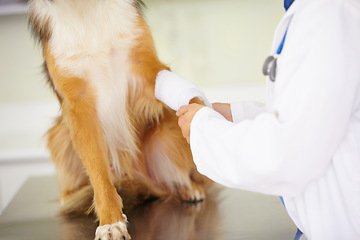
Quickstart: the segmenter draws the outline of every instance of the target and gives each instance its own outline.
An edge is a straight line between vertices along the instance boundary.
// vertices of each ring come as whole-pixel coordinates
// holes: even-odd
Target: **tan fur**
[[[118,222],[124,222],[122,215],[123,202],[120,194],[125,198],[124,203],[129,206],[136,204],[143,200],[154,197],[165,199],[179,199],[183,201],[197,201],[203,198],[198,196],[204,193],[204,188],[210,184],[209,180],[198,173],[192,160],[190,149],[177,124],[177,118],[174,111],[155,99],[154,94],[155,79],[159,71],[169,68],[160,62],[157,56],[150,31],[139,11],[135,28],[141,30],[131,43],[129,55],[126,64],[130,66],[127,75],[134,79],[128,85],[126,101],[126,110],[123,117],[129,120],[127,132],[130,138],[122,144],[126,145],[132,149],[115,149],[116,144],[107,139],[100,118],[98,106],[98,94],[100,85],[94,84],[87,78],[91,71],[79,75],[66,69],[59,62],[53,48],[51,27],[55,24],[49,17],[42,17],[33,10],[30,14],[30,21],[34,32],[39,38],[42,44],[46,70],[49,80],[59,99],[62,111],[54,126],[48,132],[48,146],[52,158],[58,169],[59,183],[63,205],[63,213],[70,214],[85,214],[94,210],[98,216],[101,226]],[[79,56],[73,56],[70,60],[75,63],[79,63],[84,60]],[[92,199],[94,204],[92,209]]]

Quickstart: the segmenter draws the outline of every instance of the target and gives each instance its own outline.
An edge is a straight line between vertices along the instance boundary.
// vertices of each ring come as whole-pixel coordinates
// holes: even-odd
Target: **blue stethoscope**
[[[264,63],[263,68],[263,73],[265,76],[269,76],[269,79],[274,82],[276,78],[277,62],[277,55],[278,57],[281,53],[282,52],[286,37],[288,29],[288,27],[285,32],[284,36],[276,52],[276,55],[272,55],[267,58]],[[295,0],[284,0],[284,6],[285,10],[289,10],[288,9],[294,1]]]
[[[285,41],[287,33],[287,29],[276,53],[276,55],[272,55],[267,58],[264,63],[263,68],[263,73],[265,76],[269,76],[269,79],[274,82],[276,78],[277,60],[277,56],[281,54]]]

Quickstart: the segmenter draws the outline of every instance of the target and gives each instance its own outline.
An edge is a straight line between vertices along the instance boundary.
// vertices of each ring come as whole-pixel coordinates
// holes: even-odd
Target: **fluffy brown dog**
[[[189,148],[177,125],[177,118],[174,111],[155,99],[154,94],[155,80],[158,72],[167,68],[157,57],[150,31],[142,16],[141,9],[143,4],[141,0],[30,0],[30,24],[34,34],[42,44],[46,72],[50,83],[57,95],[61,106],[61,114],[56,123],[48,132],[48,145],[53,160],[57,167],[63,207],[67,213],[87,211],[84,199],[88,199],[87,194],[92,193],[91,198],[94,202],[94,209],[101,223],[96,232],[96,239],[130,239],[126,226],[126,216],[122,213],[123,204],[122,199],[118,193],[119,189],[132,199],[152,197],[179,199],[186,201],[201,201],[204,197],[204,187],[209,181],[196,171]]]

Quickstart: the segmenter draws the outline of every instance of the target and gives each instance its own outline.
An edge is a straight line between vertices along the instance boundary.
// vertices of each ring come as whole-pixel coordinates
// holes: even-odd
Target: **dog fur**
[[[142,15],[142,0],[30,0],[29,23],[35,36],[42,45],[46,75],[60,102],[61,112],[54,125],[48,132],[48,146],[52,159],[57,167],[63,212],[69,214],[90,212],[94,210],[99,220],[99,226],[96,232],[96,239],[130,239],[126,226],[126,216],[122,213],[123,201],[118,192],[123,196],[125,204],[135,204],[142,200],[153,197],[167,199],[179,199],[183,201],[201,201],[204,197],[204,188],[210,184],[209,180],[198,173],[194,165],[189,147],[178,126],[175,112],[154,98],[155,79],[159,70],[170,69],[158,60],[150,31]]]

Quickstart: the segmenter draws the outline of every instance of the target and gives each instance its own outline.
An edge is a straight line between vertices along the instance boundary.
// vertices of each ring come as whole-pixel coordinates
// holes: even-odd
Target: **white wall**
[[[46,86],[45,78],[41,74],[42,70],[41,65],[42,64],[40,47],[35,45],[35,44],[28,29],[26,14],[14,15],[0,16],[0,103],[31,101],[35,101],[52,98],[52,94]]]
[[[155,37],[157,48],[162,59],[171,66],[173,70],[190,79],[200,86],[216,86],[228,84],[265,83],[261,71],[263,62],[270,50],[274,30],[284,11],[282,7],[282,0],[147,0],[148,8],[146,12],[147,18]]]
[[[262,65],[270,50],[273,32],[284,11],[282,7],[282,0],[144,0],[148,7],[145,11],[146,18],[152,30],[160,58],[179,74],[189,79],[201,87],[212,101],[230,101],[248,99],[263,101],[265,93],[265,83],[261,71]],[[53,165],[48,161],[48,156],[42,136],[51,124],[53,116],[57,116],[58,106],[54,96],[47,86],[42,72],[41,48],[35,44],[29,32],[27,24],[27,18],[25,14],[14,15],[0,16],[0,212],[10,200],[19,187],[28,176],[50,174],[54,173]]]

